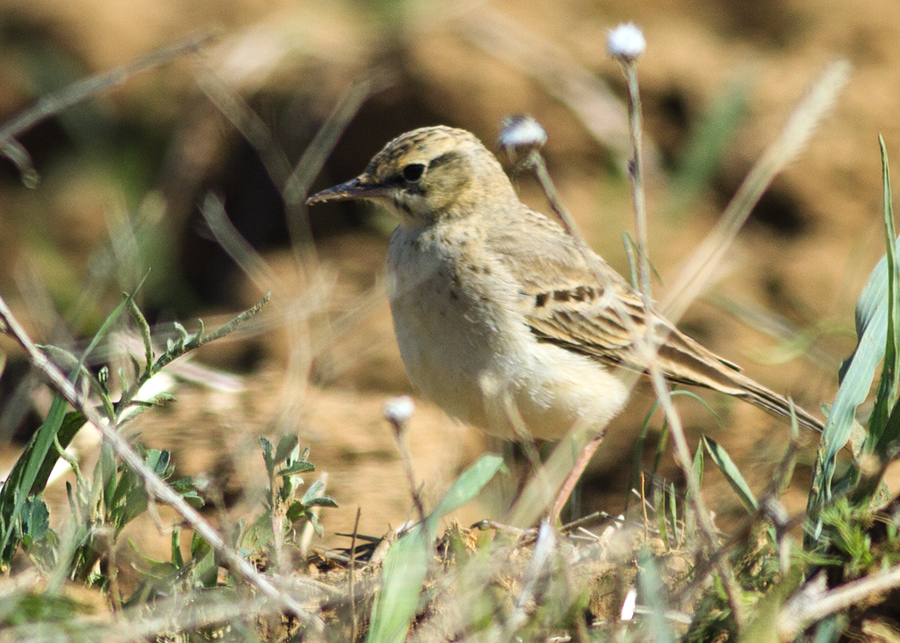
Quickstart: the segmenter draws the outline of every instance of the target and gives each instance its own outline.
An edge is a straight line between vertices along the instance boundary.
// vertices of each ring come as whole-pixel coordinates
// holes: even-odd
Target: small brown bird
[[[365,198],[384,207],[401,221],[391,238],[387,264],[388,289],[396,336],[409,377],[416,388],[452,416],[499,436],[516,439],[523,428],[536,439],[559,439],[579,423],[597,436],[570,476],[550,515],[555,519],[599,441],[609,420],[622,410],[629,392],[617,373],[623,368],[644,372],[648,367],[634,341],[646,333],[646,314],[640,297],[624,279],[594,252],[585,252],[559,224],[522,204],[496,157],[469,131],[441,126],[413,130],[386,144],[360,176],[310,197],[309,204]],[[656,315],[655,324],[661,346],[656,360],[669,381],[708,388],[734,396],[778,415],[790,416],[789,401],[741,374],[737,366],[717,356]],[[821,431],[821,421],[795,406],[798,423]]]

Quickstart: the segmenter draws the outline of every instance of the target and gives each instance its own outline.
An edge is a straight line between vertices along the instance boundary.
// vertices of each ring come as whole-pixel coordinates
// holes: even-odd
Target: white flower
[[[389,399],[385,404],[383,412],[386,419],[392,424],[396,426],[402,425],[411,417],[415,410],[415,405],[413,399],[407,395],[403,395]]]
[[[504,117],[499,138],[499,147],[509,153],[519,150],[543,147],[547,140],[546,130],[532,117],[527,115],[513,115]]]
[[[607,51],[612,57],[630,61],[632,61],[641,55],[646,48],[646,41],[641,30],[632,23],[625,23],[617,26],[609,32],[607,40]]]

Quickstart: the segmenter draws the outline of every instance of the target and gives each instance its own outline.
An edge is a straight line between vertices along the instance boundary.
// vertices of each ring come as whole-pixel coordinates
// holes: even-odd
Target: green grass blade
[[[711,438],[704,436],[702,440],[705,447],[711,458],[721,471],[732,488],[738,496],[745,507],[751,513],[758,509],[758,502],[738,468],[722,446]]]
[[[898,284],[896,258],[896,239],[894,230],[887,156],[883,141],[879,138],[881,146],[884,190],[884,220],[887,251],[870,275],[857,303],[855,319],[858,342],[854,352],[842,365],[840,373],[841,383],[825,427],[820,445],[812,487],[807,506],[807,513],[813,518],[834,495],[833,480],[837,455],[847,442],[853,430],[856,409],[867,397],[879,364],[885,359],[885,365],[879,385],[879,397],[869,427],[872,433],[866,437],[866,445],[870,448],[877,444],[885,444],[882,438],[888,429],[888,421],[897,389],[897,334],[898,328],[896,306]],[[816,520],[807,542],[817,539],[821,531],[822,523]],[[847,475],[858,476],[855,468]],[[844,488],[849,477],[839,482]],[[893,426],[889,428],[893,432],[899,430]]]
[[[18,542],[12,540],[22,508],[36,481],[56,436],[65,419],[67,404],[62,397],[56,396],[45,420],[36,432],[25,451],[16,462],[12,471],[0,491],[0,518],[3,530],[0,546],[0,564],[8,564],[11,560]]]
[[[78,369],[75,369],[76,374],[87,358],[93,351],[124,311],[131,305],[136,294],[147,278],[146,274],[132,294],[126,294],[123,300],[106,318],[92,338],[88,346],[82,354],[79,361]]]
[[[42,493],[50,474],[58,459],[58,453],[51,450],[54,439],[59,437],[61,445],[65,447],[85,422],[79,414],[66,414],[67,404],[61,397],[56,397],[46,418],[17,462],[0,492],[0,523],[2,527],[0,538],[0,563],[8,563],[17,545],[11,539],[26,499],[29,495]],[[70,376],[74,382],[87,358],[133,300],[133,293],[123,300],[104,321],[79,359]]]
[[[431,514],[426,520],[429,533],[434,534],[438,522],[450,513],[463,506],[475,497],[494,476],[504,463],[501,456],[486,454],[459,476]]]
[[[879,444],[886,428],[887,422],[896,398],[898,370],[896,362],[897,358],[897,292],[898,286],[896,256],[896,249],[894,241],[894,227],[888,159],[883,138],[879,135],[883,174],[884,225],[885,230],[886,264],[891,269],[887,270],[887,312],[886,319],[887,323],[885,347],[882,371],[874,408],[870,418],[865,446],[868,452],[874,451]]]
[[[366,639],[370,643],[401,643],[405,640],[409,625],[417,610],[419,597],[423,586],[428,566],[428,561],[431,547],[421,526],[418,526],[402,537],[390,550],[385,562],[382,576],[383,582],[381,591],[376,595],[373,607],[372,623]]]
[[[65,415],[61,426],[56,434],[57,441],[63,449],[67,448],[77,433],[84,425],[86,421],[82,413],[75,411],[71,411]],[[50,476],[59,458],[58,454],[54,449],[45,457],[40,469],[30,489],[30,494],[35,494],[42,493],[45,489]]]
[[[366,640],[370,643],[400,643],[405,640],[409,625],[416,613],[431,554],[432,542],[438,522],[449,513],[457,509],[476,496],[502,466],[502,457],[488,454],[483,456],[457,479],[426,520],[425,526],[417,525],[401,538],[388,552],[382,575],[382,587],[375,598],[372,614],[372,621]]]
[[[887,333],[887,258],[883,257],[873,271],[858,301],[856,311],[857,347],[841,367],[841,382],[823,431],[808,509],[814,514],[831,498],[831,487],[837,454],[845,445],[852,432],[856,409],[867,397],[877,369],[884,355]]]

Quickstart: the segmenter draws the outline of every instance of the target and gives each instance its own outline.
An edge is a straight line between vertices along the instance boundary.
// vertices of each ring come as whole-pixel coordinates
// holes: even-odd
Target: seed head
[[[646,49],[646,41],[640,29],[632,23],[624,23],[614,28],[608,33],[607,44],[607,51],[613,57],[627,62],[631,62],[637,59]]]
[[[525,157],[534,150],[539,150],[547,142],[547,134],[543,127],[532,117],[528,115],[512,115],[504,118],[502,122],[499,143],[500,149],[507,154],[511,161]]]
[[[389,399],[385,404],[383,411],[384,416],[398,434],[403,432],[406,423],[415,411],[415,405],[413,399],[407,395],[403,395]]]

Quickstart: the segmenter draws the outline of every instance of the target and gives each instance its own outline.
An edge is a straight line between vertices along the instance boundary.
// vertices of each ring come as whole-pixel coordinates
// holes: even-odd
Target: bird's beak
[[[381,185],[366,180],[365,175],[350,180],[315,194],[306,200],[306,205],[338,201],[375,198],[389,194],[388,189]]]

